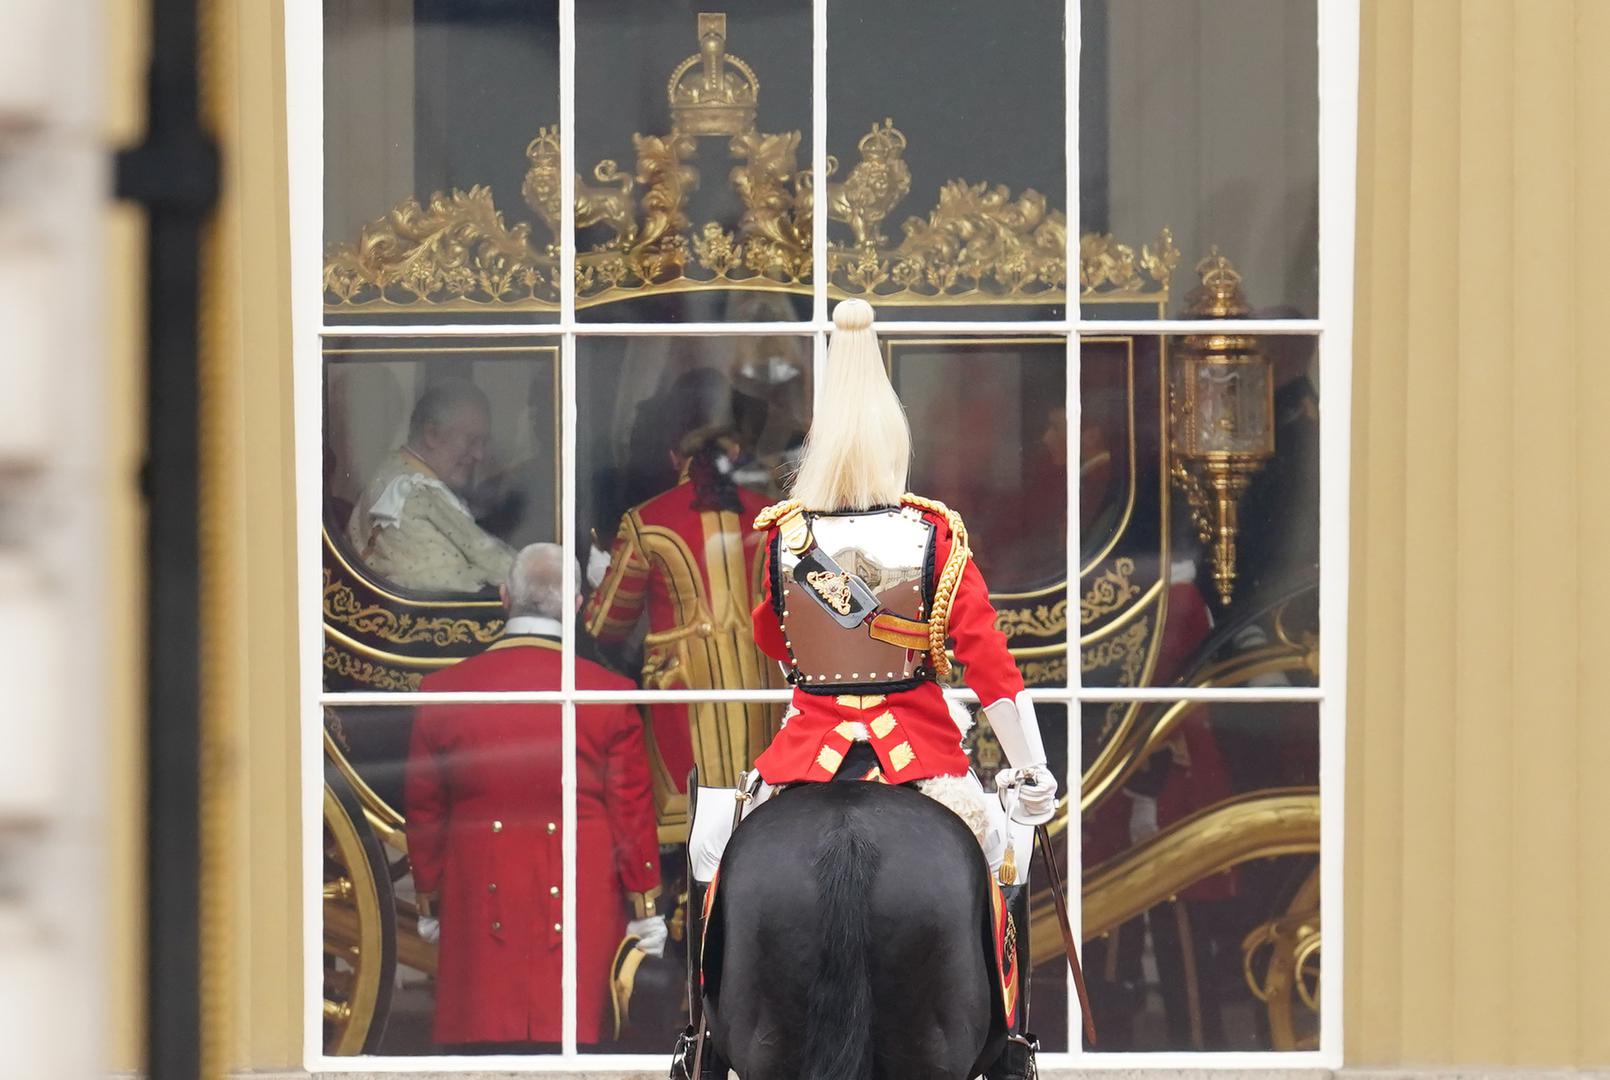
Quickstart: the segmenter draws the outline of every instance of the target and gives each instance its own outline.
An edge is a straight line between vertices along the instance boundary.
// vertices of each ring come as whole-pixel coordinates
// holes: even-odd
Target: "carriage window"
[[[661,1073],[687,1015],[685,967],[700,922],[687,870],[692,768],[705,788],[730,789],[790,716],[786,676],[753,643],[752,611],[766,584],[756,513],[786,495],[824,383],[828,312],[849,296],[873,303],[887,369],[913,428],[910,488],[961,513],[1009,648],[1033,697],[1063,805],[1046,833],[1066,881],[1101,1042],[1084,1046],[1047,871],[1037,854],[999,872],[1029,885],[1026,987],[1045,1068],[1134,1064],[1140,1052],[1293,1051],[1282,1062],[1324,1068],[1340,1063],[1340,964],[1321,964],[1321,900],[1338,901],[1340,849],[1320,846],[1319,813],[1339,814],[1337,783],[1320,772],[1341,745],[1345,558],[1345,491],[1351,237],[1320,226],[1352,195],[1350,55],[1357,0],[1030,0],[1010,5],[874,0],[763,0],[724,8],[682,0],[325,0],[317,112],[291,90],[292,190],[322,193],[290,208],[296,250],[322,252],[296,299],[298,407],[300,520],[308,527],[299,599],[322,623],[304,739],[323,752],[322,879],[323,999],[308,1006],[312,1072],[345,1058],[441,1058],[440,1071],[531,1066]],[[973,770],[989,792],[1006,756],[957,664],[946,682]]]
[[[505,612],[499,596],[517,550],[534,543],[556,543],[560,516],[559,359],[555,344],[504,339],[332,339],[326,344],[323,555],[326,689],[416,689],[424,673],[481,651],[502,633]]]

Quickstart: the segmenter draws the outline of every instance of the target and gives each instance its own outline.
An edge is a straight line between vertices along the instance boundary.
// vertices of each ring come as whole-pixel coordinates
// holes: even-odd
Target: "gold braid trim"
[[[939,677],[948,676],[952,668],[945,645],[951,609],[965,566],[971,555],[966,528],[960,515],[941,502],[907,492],[902,498],[902,504],[912,506],[944,517],[952,533],[952,546],[936,584],[933,607],[929,615],[929,654],[931,664]]]
[[[753,528],[757,531],[768,529],[780,519],[793,511],[802,507],[802,502],[797,499],[789,499],[774,504],[765,508],[758,514],[753,523]]]

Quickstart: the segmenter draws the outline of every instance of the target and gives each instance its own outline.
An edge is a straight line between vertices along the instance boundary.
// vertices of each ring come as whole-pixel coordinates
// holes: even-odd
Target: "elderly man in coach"
[[[512,548],[480,527],[464,501],[485,455],[490,433],[490,407],[484,392],[467,379],[453,378],[432,383],[418,399],[411,416],[406,443],[386,458],[361,496],[348,523],[347,537],[368,568],[396,586],[430,592],[472,593],[503,583],[513,557]]]
[[[577,926],[564,924],[561,706],[553,704],[423,705],[416,710],[405,781],[407,833],[416,889],[439,922],[439,954],[434,1039],[459,1051],[529,1051],[556,1047],[561,1039],[562,942],[572,932],[577,942],[578,1042],[601,1042],[608,1002],[611,963],[624,935],[637,936],[639,950],[660,956],[667,930],[654,905],[660,886],[656,824],[641,718],[630,705],[589,705],[577,709]],[[555,690],[561,685],[562,553],[557,545],[537,544],[518,552],[501,595],[509,614],[504,636],[484,652],[425,678],[420,689],[432,692]],[[632,683],[578,658],[575,685],[592,690],[632,689]]]

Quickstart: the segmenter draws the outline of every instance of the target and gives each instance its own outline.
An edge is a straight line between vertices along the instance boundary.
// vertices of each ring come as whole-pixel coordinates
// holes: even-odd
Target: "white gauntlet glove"
[[[417,922],[418,935],[427,943],[436,944],[439,940],[439,919],[427,916],[420,916]]]
[[[986,706],[983,711],[1011,767],[998,773],[995,782],[1003,803],[1019,824],[1034,825],[1047,823],[1055,813],[1057,785],[1045,763],[1046,757],[1032,700],[1025,689],[1013,699],[1003,698]]]
[[[663,916],[655,915],[646,918],[633,920],[627,924],[626,935],[638,938],[636,948],[647,955],[662,958],[668,935],[667,926]]]
[[[1048,768],[1042,763],[1023,769],[1007,769],[997,773],[995,780],[997,791],[1001,793],[1003,804],[1007,806],[1014,821],[1026,825],[1041,825],[1050,821],[1056,812],[1058,786]]]

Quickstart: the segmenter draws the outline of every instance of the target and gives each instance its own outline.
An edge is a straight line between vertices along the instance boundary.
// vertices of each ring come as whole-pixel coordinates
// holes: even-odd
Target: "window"
[[[1054,829],[1082,939],[1101,1046],[1081,1046],[1056,923],[1041,879],[1031,926],[1034,1021],[1048,1064],[1337,1064],[1341,1060],[1338,950],[1356,25],[1354,0],[1034,0],[1009,7],[871,0],[765,0],[719,11],[678,0],[328,0],[288,11],[291,140],[307,837],[308,1066],[331,1071],[439,1055],[441,1068],[661,1068],[681,1024],[686,767],[729,783],[775,731],[789,693],[749,644],[754,510],[782,496],[815,404],[832,303],[856,295],[875,303],[888,369],[914,424],[913,488],[962,512],[1028,685],[1070,810]],[[543,613],[510,620],[500,588],[522,548],[557,543]],[[469,921],[525,965],[494,986],[463,953],[440,969],[439,939]],[[733,467],[698,513],[663,518],[654,500],[701,476],[701,453],[718,442]],[[653,908],[670,919],[666,960],[622,947],[628,920]],[[983,724],[966,745],[986,781],[1003,763]]]

